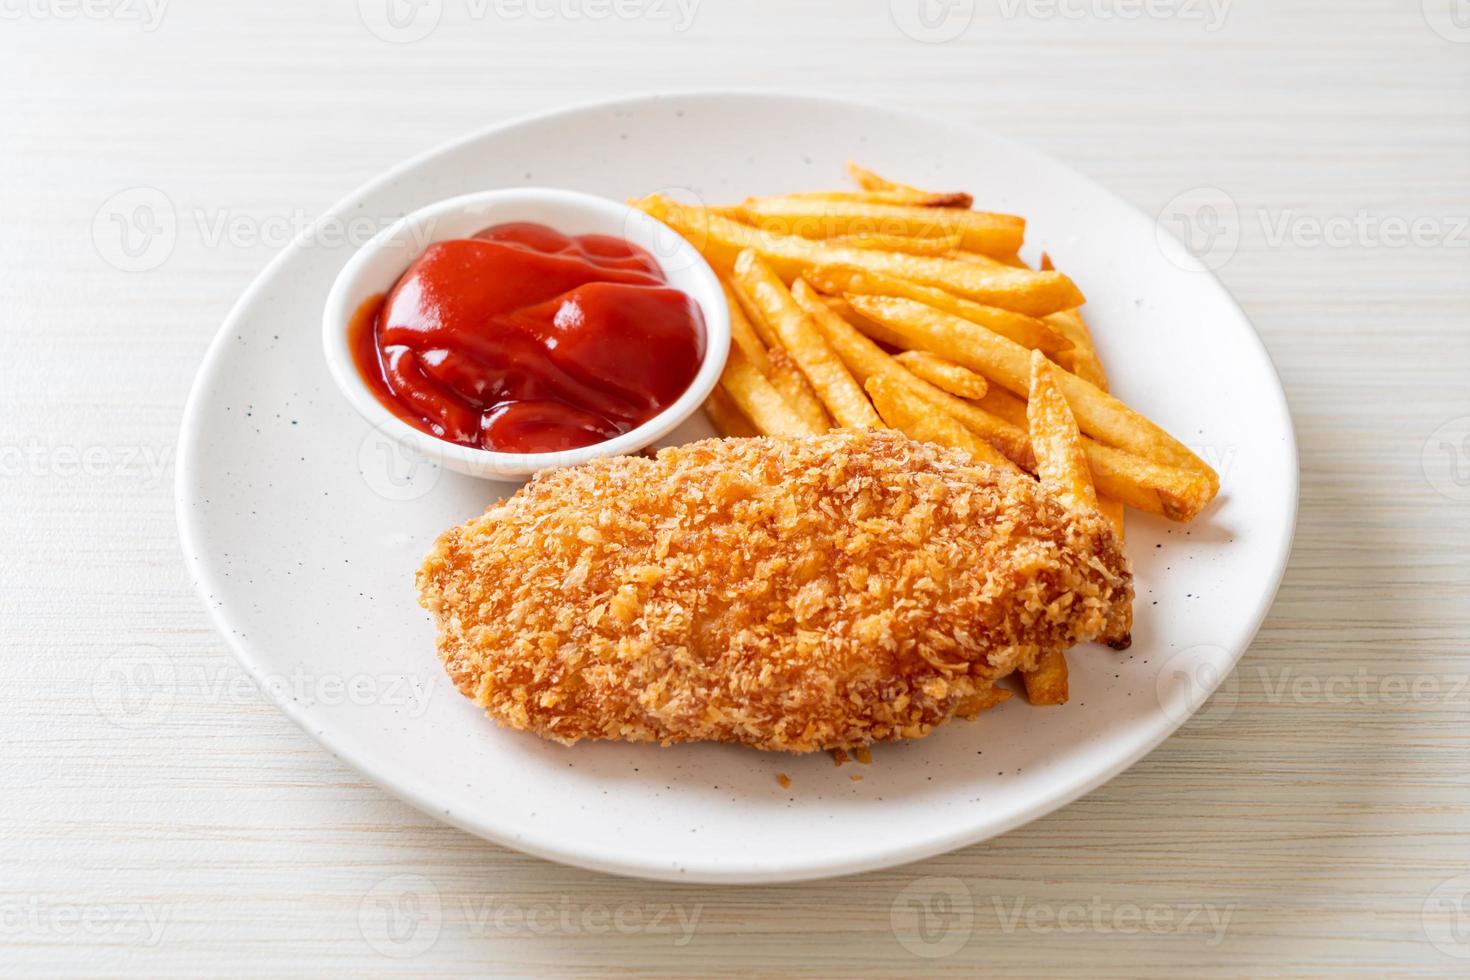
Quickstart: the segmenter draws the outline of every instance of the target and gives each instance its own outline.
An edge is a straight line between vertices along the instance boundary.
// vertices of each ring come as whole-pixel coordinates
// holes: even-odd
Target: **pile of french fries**
[[[733,344],[721,382],[704,408],[717,429],[727,437],[818,434],[832,427],[891,427],[919,440],[959,448],[992,465],[1033,474],[1065,507],[1103,514],[1122,539],[1126,506],[1188,522],[1218,493],[1219,478],[1205,462],[1157,425],[1112,396],[1081,309],[1084,295],[1045,258],[1035,270],[1018,258],[1026,227],[1023,217],[972,210],[971,194],[933,192],[892,181],[849,163],[857,189],[750,198],[736,207],[695,207],[656,194],[632,203],[688,238],[720,275],[729,301]],[[1062,704],[1068,697],[1067,660],[1056,653],[1022,675],[1030,702]],[[1126,630],[1103,640],[1120,649],[1130,641]]]

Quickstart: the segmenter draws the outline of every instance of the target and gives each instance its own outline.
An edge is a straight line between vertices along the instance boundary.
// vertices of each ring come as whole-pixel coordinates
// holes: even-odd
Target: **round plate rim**
[[[263,666],[239,638],[221,605],[210,601],[210,573],[199,556],[199,536],[188,493],[197,464],[192,448],[198,436],[204,392],[220,364],[234,325],[266,289],[277,272],[296,256],[312,227],[427,161],[506,130],[567,115],[615,107],[694,99],[767,98],[903,116],[943,127],[968,130],[1022,154],[1047,160],[1147,221],[1147,215],[1102,184],[1045,153],[978,126],[865,101],[757,88],[693,88],[659,93],[636,93],[575,103],[552,110],[521,114],[447,141],[392,166],[337,201],[264,267],[232,306],[208,346],[185,403],[176,452],[175,507],[181,550],[194,590],[231,653],[269,699],[288,718],[325,749],[379,787],[435,819],[507,848],[584,869],[656,881],[721,884],[780,883],[823,879],[899,866],[991,839],[1055,811],[1125,772],[1166,740],[1192,715],[1164,715],[1164,722],[1131,749],[1064,790],[1043,795],[1007,819],[842,861],[788,862],[772,868],[733,868],[721,864],[669,866],[610,858],[600,853],[512,834],[484,820],[473,821],[458,813],[448,813],[415,787],[402,784],[376,770],[372,760],[359,757],[338,736],[314,725],[299,702],[272,695]],[[1297,527],[1300,474],[1294,427],[1281,378],[1255,326],[1218,278],[1179,243],[1179,256],[1233,309],[1253,345],[1252,351],[1269,373],[1289,456],[1289,519],[1270,571],[1271,585],[1250,617],[1238,649],[1230,649],[1232,671],[1253,641],[1277,595],[1289,558]],[[1220,671],[1209,694],[1232,672]],[[1173,238],[1172,232],[1156,224],[1158,231]],[[1195,711],[1209,699],[1200,696]]]

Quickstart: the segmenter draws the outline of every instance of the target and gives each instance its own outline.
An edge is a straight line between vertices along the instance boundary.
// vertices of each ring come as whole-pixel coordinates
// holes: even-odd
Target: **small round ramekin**
[[[323,315],[323,345],[330,373],[349,402],[366,421],[400,444],[435,463],[462,474],[489,479],[524,478],[542,470],[579,464],[598,458],[633,453],[652,445],[697,411],[717,383],[728,354],[730,339],[729,310],[717,276],[691,244],[663,223],[628,205],[584,193],[548,188],[517,188],[470,194],[438,202],[404,216],[360,247],[339,273],[328,296]],[[379,401],[356,369],[349,343],[348,328],[354,314],[371,296],[388,293],[409,265],[432,243],[469,236],[489,226],[508,222],[538,222],[567,235],[601,234],[617,236],[648,251],[660,265],[669,285],[689,295],[700,307],[706,331],[704,360],[687,390],[660,414],[626,433],[594,445],[546,453],[509,453],[469,447],[441,440],[404,422]]]

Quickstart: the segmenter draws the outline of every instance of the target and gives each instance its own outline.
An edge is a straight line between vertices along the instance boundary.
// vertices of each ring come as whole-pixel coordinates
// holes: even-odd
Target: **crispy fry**
[[[1083,378],[1105,392],[1109,390],[1106,373],[1096,351],[1090,331],[1079,309],[1074,308],[1049,315],[1043,319],[1072,342],[1072,348],[1057,355],[1054,360],[1072,373]],[[1043,252],[1040,265],[1042,270],[1053,270],[1055,267],[1048,253]]]
[[[684,206],[660,195],[651,195],[632,204],[669,225],[691,242],[717,269],[729,268],[740,251],[753,248],[788,283],[807,268],[824,265],[849,265],[868,271],[910,279],[947,290],[977,302],[1037,317],[1081,305],[1086,300],[1071,280],[1056,272],[1041,272],[1005,267],[991,268],[952,259],[832,246],[820,241],[768,232],[695,208]]]
[[[1098,490],[1134,508],[1185,522],[1199,509],[1199,499],[1209,497],[1209,487],[1204,477],[1101,444],[1084,436],[1083,445]],[[1027,433],[1026,402],[994,384],[982,399],[973,401],[957,398],[918,378],[901,368],[917,394],[943,409],[998,448],[1022,468],[1031,469],[1036,465]],[[840,312],[844,306],[827,301],[848,331],[843,335],[828,338],[855,376],[864,380],[864,370],[877,370],[882,361],[897,362],[865,336],[873,322],[855,313]]]
[[[888,376],[907,388],[913,395],[955,418],[977,435],[999,449],[1014,462],[1024,466],[1032,465],[1032,457],[1025,430],[1007,423],[971,403],[955,397],[914,375],[883,350],[803,283],[798,283],[793,294],[811,315],[834,349],[861,384],[877,374]]]
[[[1131,644],[1131,631],[1133,623],[1133,606],[1131,601],[1120,605],[1114,609],[1108,626],[1099,637],[1099,641],[1115,649],[1127,649]],[[1111,525],[1120,545],[1125,539],[1125,507],[1121,502],[1107,497],[1099,497],[1099,511]]]
[[[1077,512],[1096,512],[1098,508],[1096,492],[1076,421],[1056,379],[1058,369],[1038,350],[1031,353],[1030,389],[1027,410],[1031,443],[1037,462],[1036,472],[1043,486],[1066,506]]]
[[[1071,349],[1057,353],[1054,359],[1065,369],[1091,383],[1104,393],[1109,390],[1106,374],[1093,345],[1090,332],[1078,309],[1073,309],[1049,315],[1043,319],[1072,342]]]
[[[1030,386],[1029,353],[1025,348],[973,322],[904,298],[846,295],[855,311],[908,337],[913,343],[978,371],[1017,394],[1026,394]],[[1197,503],[1200,510],[1218,490],[1218,476],[1199,457],[1153,422],[1081,378],[1062,370],[1056,378],[1083,431],[1108,444],[1199,474],[1209,487],[1208,495]]]
[[[738,308],[754,331],[763,349],[777,349],[781,347],[779,338],[766,320],[764,314],[747,294],[738,281],[730,277],[721,276],[721,282],[725,289],[728,303],[733,296],[731,305],[733,321],[734,310]]]
[[[914,439],[964,450],[980,461],[1014,471],[1014,464],[987,442],[978,437],[952,417],[917,398],[900,382],[883,372],[869,377],[865,383],[865,389],[887,425],[899,430]]]
[[[769,376],[770,369],[766,346],[758,335],[751,321],[744,312],[744,306],[728,281],[722,279],[721,283],[725,293],[728,307],[732,340],[762,373]]]
[[[738,347],[732,347],[721,378],[721,383],[745,416],[749,418],[758,430],[767,435],[816,435],[825,430],[815,427],[797,414],[767,378],[759,372]]]
[[[907,197],[909,203],[962,208],[970,208],[973,203],[972,195],[963,192],[937,193],[887,179],[849,160],[846,167],[849,177],[866,192],[888,194]]]
[[[1055,706],[1065,704],[1069,696],[1069,683],[1068,670],[1064,651],[1053,649],[1044,652],[1039,656],[1035,667],[1028,671],[1023,669],[1022,674],[1028,700],[1033,705]]]
[[[854,191],[821,191],[793,192],[782,196],[814,201],[830,201],[927,207],[968,208],[973,201],[969,195],[961,193],[939,193],[903,191],[858,190]]]
[[[755,426],[741,411],[738,405],[723,385],[716,385],[703,407],[706,415],[718,433],[724,438],[736,438],[756,436],[762,434]]]
[[[852,324],[859,324],[863,334],[881,343],[900,351],[908,350],[911,346],[910,342],[900,334],[857,314],[842,296],[827,296],[822,299],[825,305],[837,315]]]
[[[822,292],[831,294],[854,293],[869,295],[884,295],[908,298],[970,320],[1006,337],[1027,348],[1040,349],[1050,354],[1067,349],[1072,343],[1044,320],[976,303],[953,295],[941,289],[925,286],[898,278],[841,266],[825,266],[805,271],[802,275]]]
[[[1098,496],[1098,510],[1112,526],[1119,541],[1123,541],[1125,537],[1125,506],[1121,501],[1105,496]]]
[[[897,354],[894,358],[919,377],[950,393],[962,398],[979,399],[987,393],[989,386],[984,377],[960,365],[926,351],[907,350]]]
[[[774,232],[810,238],[830,238],[838,235],[875,232],[906,235],[934,235],[937,230],[960,236],[963,248],[982,254],[1003,256],[1015,254],[1022,244],[1026,222],[1018,216],[958,209],[778,196],[751,198],[741,204],[744,220]]]
[[[879,427],[883,421],[809,316],[793,298],[786,286],[754,251],[747,250],[738,257],[735,264],[735,277],[816,390],[818,396],[839,425],[854,428]]]
[[[993,385],[977,402],[984,409],[1017,426],[1024,428],[1030,426],[1026,408],[1026,400],[1017,396],[1002,388]]]
[[[902,252],[915,255],[944,256],[954,251],[959,243],[959,236],[954,234],[943,234],[932,237],[916,237],[892,234],[871,233],[842,235],[827,239],[829,244],[858,248]]]
[[[777,346],[767,351],[771,382],[787,403],[809,426],[818,432],[825,432],[833,427],[831,417],[804,374],[785,348]]]
[[[1039,352],[1032,352],[1030,397],[1027,406],[1033,449],[1037,458],[1037,472],[1043,486],[1073,512],[1099,514],[1113,523],[1121,543],[1122,507],[1110,500],[1106,511],[1100,506],[1075,420],[1056,380],[1059,370]],[[1132,610],[1131,603],[1114,608],[1099,639],[1116,649],[1126,649],[1131,643]]]

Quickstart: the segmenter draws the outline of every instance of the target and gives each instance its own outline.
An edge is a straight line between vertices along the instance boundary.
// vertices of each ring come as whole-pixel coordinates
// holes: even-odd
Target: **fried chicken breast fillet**
[[[1130,568],[1110,527],[1099,517],[1071,514],[1029,479],[887,430],[844,430],[813,437],[711,440],[664,450],[654,458],[621,457],[543,474],[481,516],[442,535],[417,576],[422,603],[437,618],[439,654],[456,685],[500,723],[568,744],[584,738],[658,742],[731,741],[762,749],[804,752],[921,736],[954,715],[970,716],[1006,696],[993,683],[1051,649],[1068,647],[1103,633],[1132,598]]]

